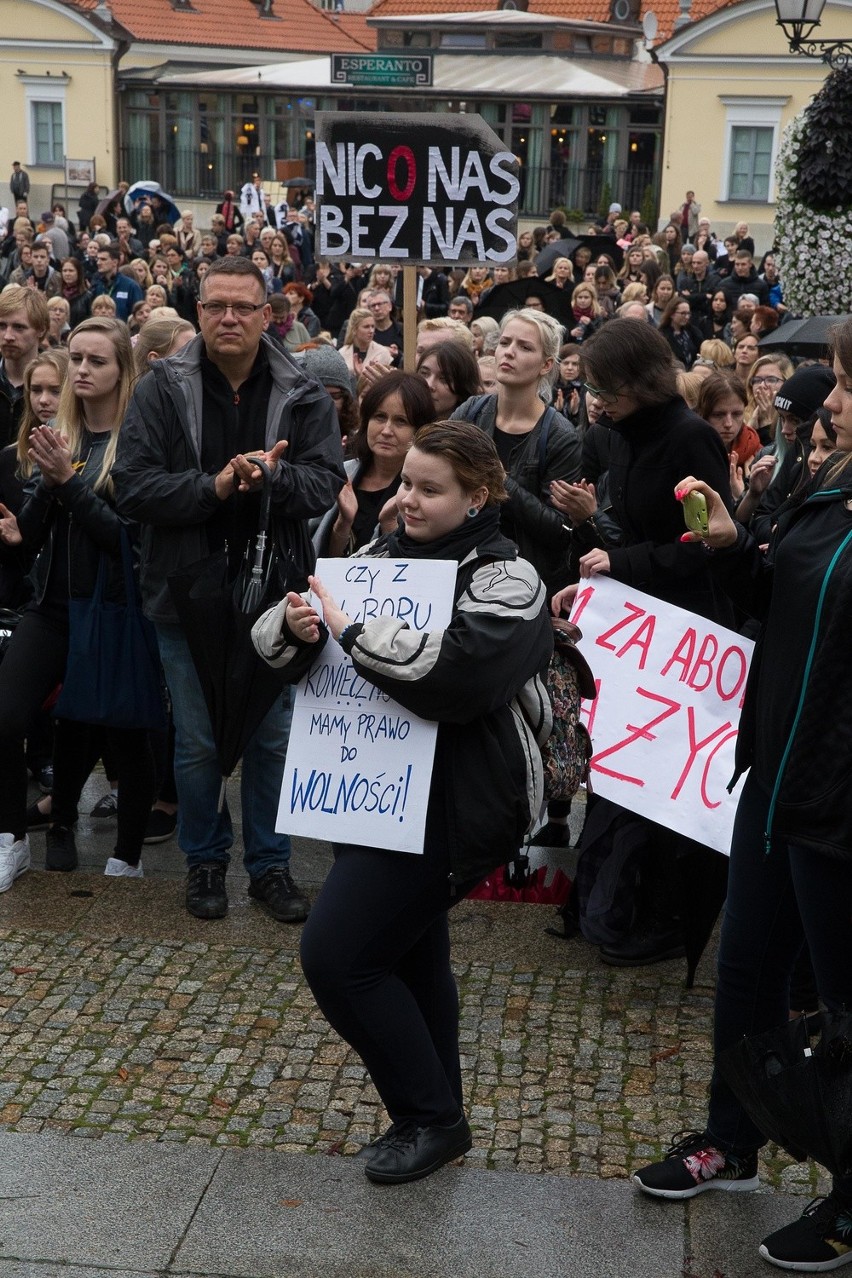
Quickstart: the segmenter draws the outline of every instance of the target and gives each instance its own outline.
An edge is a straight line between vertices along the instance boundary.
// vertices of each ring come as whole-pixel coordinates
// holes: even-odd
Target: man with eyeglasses
[[[180,816],[179,841],[188,861],[186,908],[195,918],[221,918],[228,907],[225,879],[233,837],[227,806],[217,812],[220,775],[208,712],[183,631],[169,594],[169,575],[226,547],[234,574],[256,535],[262,474],[252,458],[263,458],[273,471],[273,535],[288,571],[288,587],[299,589],[314,566],[307,521],[332,507],[345,480],[338,424],[329,395],[263,332],[271,318],[263,275],[248,258],[228,257],[215,260],[203,278],[197,312],[201,333],[174,357],[158,361],[136,387],[120,435],[113,477],[119,511],[143,526],[141,574],[144,611],[156,625],[162,661],[172,701],[176,734],[175,767]],[[249,892],[280,922],[301,922],[308,914],[308,901],[290,877],[290,838],[274,831],[290,721],[289,691],[280,697],[245,748],[241,769],[244,863],[250,879]]]

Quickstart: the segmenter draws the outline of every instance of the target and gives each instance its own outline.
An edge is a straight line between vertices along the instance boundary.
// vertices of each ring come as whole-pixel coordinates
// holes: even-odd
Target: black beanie
[[[815,364],[798,368],[791,377],[786,380],[776,395],[774,403],[777,410],[790,414],[801,421],[808,421],[824,401],[836,384],[836,379],[832,370],[824,365]]]

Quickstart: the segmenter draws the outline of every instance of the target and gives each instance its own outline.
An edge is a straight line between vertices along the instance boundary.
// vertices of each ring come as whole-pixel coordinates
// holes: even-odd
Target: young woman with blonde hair
[[[59,400],[53,429],[39,424],[30,434],[28,454],[35,467],[31,490],[16,519],[5,507],[0,510],[0,542],[38,560],[36,594],[17,628],[0,667],[0,891],[6,890],[31,865],[27,830],[25,740],[46,697],[63,680],[68,691],[69,598],[92,598],[101,572],[105,573],[104,598],[111,602],[125,602],[122,541],[130,532],[113,507],[112,471],[118,436],[136,374],[127,326],[121,321],[90,319],[78,326],[68,339],[69,369]],[[106,874],[140,877],[139,857],[155,785],[155,768],[146,730],[106,728],[106,736],[119,773],[118,835],[114,856],[108,860]],[[70,871],[77,867],[77,853],[73,833],[78,797],[104,742],[99,728],[60,718],[56,727],[52,824],[47,836],[46,869]]]

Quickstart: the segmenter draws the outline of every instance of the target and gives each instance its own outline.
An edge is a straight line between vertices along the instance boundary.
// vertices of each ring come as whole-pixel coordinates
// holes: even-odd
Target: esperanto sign
[[[382,54],[340,55],[334,54],[332,58],[332,83],[374,87],[415,88],[431,86],[433,81],[433,60],[431,54],[411,55]]]
[[[480,116],[473,114],[406,114],[395,116],[362,113],[322,112],[316,114],[316,175],[318,252],[321,257],[381,260],[409,264],[512,262],[517,256],[518,160]]]

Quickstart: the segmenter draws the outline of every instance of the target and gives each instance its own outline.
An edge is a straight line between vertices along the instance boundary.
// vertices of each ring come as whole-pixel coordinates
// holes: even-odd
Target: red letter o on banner
[[[401,145],[394,148],[389,155],[387,169],[388,186],[391,196],[396,200],[402,202],[409,199],[414,189],[416,180],[416,163],[413,151],[407,146]],[[405,188],[399,188],[396,181],[396,170],[397,164],[400,159],[405,159],[408,174]]]

